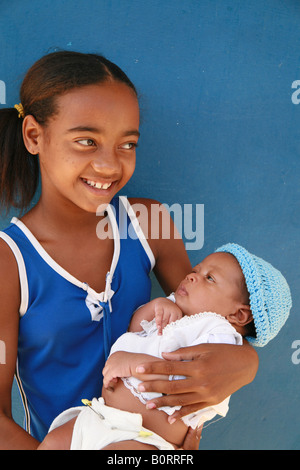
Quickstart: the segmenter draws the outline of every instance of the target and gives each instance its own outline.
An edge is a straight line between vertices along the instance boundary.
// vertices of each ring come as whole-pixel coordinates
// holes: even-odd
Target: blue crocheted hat
[[[240,265],[245,278],[246,284],[250,297],[250,305],[254,321],[256,332],[256,338],[250,337],[246,339],[255,346],[259,347],[263,347],[272,339],[276,336],[288,318],[292,303],[290,290],[286,280],[280,272],[269,263],[258,257],[250,253],[242,247],[233,243],[229,243],[217,249],[216,252],[228,252],[235,256]]]

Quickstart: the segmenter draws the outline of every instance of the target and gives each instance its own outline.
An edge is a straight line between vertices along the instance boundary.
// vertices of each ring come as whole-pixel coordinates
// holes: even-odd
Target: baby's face
[[[192,315],[201,312],[214,312],[224,316],[234,313],[238,305],[247,303],[245,300],[246,291],[243,273],[238,262],[234,256],[228,253],[220,252],[208,255],[202,262],[195,266],[192,273],[186,276],[175,292],[176,303],[181,309],[185,315]]]

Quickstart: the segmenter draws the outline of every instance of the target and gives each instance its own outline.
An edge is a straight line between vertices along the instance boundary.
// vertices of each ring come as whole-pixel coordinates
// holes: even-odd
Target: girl
[[[8,449],[33,449],[43,439],[52,420],[64,409],[80,404],[81,398],[101,396],[99,377],[110,345],[127,329],[132,312],[151,297],[149,274],[152,268],[166,293],[171,293],[192,268],[182,241],[176,235],[167,240],[156,236],[148,239],[141,234],[132,204],[143,204],[151,215],[151,205],[158,203],[150,200],[118,198],[116,194],[124,187],[134,172],[136,147],[139,135],[139,107],[135,87],[124,73],[115,65],[99,55],[63,51],[47,55],[34,64],[25,77],[20,91],[21,103],[14,108],[0,110],[0,133],[1,199],[3,207],[20,207],[24,215],[19,219],[15,218],[0,237],[0,322],[1,340],[5,342],[7,362],[0,369],[0,447]],[[182,407],[175,417],[180,417],[202,407],[219,402],[255,378],[258,362],[256,352],[247,344],[239,348],[222,345],[203,345],[167,354],[165,363],[144,364],[146,374],[178,374],[177,360],[186,360],[187,380],[183,380],[174,394],[171,381],[167,395],[152,401],[150,408],[181,403]],[[19,385],[26,414],[25,430],[21,429],[11,418],[11,389],[14,373]],[[28,211],[29,205],[37,188],[39,172],[41,180],[41,194],[37,204]],[[156,380],[143,383],[146,391],[160,391],[161,381]],[[186,440],[184,448],[198,448],[195,434],[191,433]],[[141,228],[151,233],[151,217],[140,221]],[[99,222],[109,217],[105,235],[99,232]],[[136,236],[128,236],[128,226],[135,227]],[[163,214],[173,226],[168,214]]]

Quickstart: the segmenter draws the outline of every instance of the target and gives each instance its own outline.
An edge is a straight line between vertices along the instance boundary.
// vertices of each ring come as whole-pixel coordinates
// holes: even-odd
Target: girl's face
[[[120,82],[113,81],[99,84],[85,86],[81,88],[77,88],[57,98],[58,112],[45,127],[38,126],[38,132],[35,138],[35,153],[39,154],[42,183],[42,198],[47,197],[53,203],[64,204],[76,206],[86,211],[95,213],[100,204],[108,204],[116,193],[126,184],[131,177],[135,168],[136,150],[139,134],[139,108],[136,95],[128,86]]]

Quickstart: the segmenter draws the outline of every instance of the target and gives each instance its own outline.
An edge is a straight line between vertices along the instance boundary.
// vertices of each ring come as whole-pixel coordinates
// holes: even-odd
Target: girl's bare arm
[[[11,410],[11,394],[12,386],[16,364],[18,337],[20,294],[19,279],[17,264],[13,255],[6,243],[0,240],[0,323],[0,340],[5,344],[5,363],[0,365],[0,449],[14,450],[29,449],[34,449],[38,446],[38,442],[34,439],[24,430],[13,421]]]

